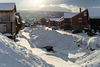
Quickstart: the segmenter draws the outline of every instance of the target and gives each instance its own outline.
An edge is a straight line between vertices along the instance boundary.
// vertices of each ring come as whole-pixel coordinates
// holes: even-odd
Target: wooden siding
[[[64,20],[60,22],[59,23],[59,27],[60,29],[64,29]]]
[[[6,25],[6,29],[5,33],[11,33],[11,22],[7,23],[9,22],[0,22],[0,25],[4,25],[2,24]]]
[[[15,18],[16,14],[15,16],[16,12],[16,8],[15,10],[16,6],[13,10],[9,11],[0,11],[0,23],[1,25],[4,24],[6,25],[6,29],[8,29],[4,32],[7,33],[15,34],[16,32],[16,19],[15,21],[16,17]]]
[[[11,22],[11,12],[0,12],[0,22]]]
[[[12,14],[12,20],[11,18],[12,22],[12,34],[15,34],[16,32],[16,20],[15,15],[15,11],[13,11]]]
[[[88,10],[86,10],[82,12],[73,17],[72,18],[72,25],[87,25],[87,19],[88,15]],[[80,21],[77,19],[82,18],[82,22],[78,22]],[[84,12],[86,12],[87,14],[86,13],[87,16],[84,16]]]
[[[81,29],[81,30],[85,28],[83,27],[87,27],[88,21],[88,10],[87,9],[82,12],[78,14],[73,17],[72,18],[71,25],[72,27],[70,28],[75,29]],[[86,15],[83,14],[86,13]]]

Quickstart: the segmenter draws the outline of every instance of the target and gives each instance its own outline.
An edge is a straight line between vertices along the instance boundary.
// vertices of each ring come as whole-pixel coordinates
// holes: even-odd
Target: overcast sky
[[[25,9],[38,10],[53,10],[66,11],[78,11],[79,7],[87,8],[92,7],[100,7],[100,0],[0,0],[0,2],[15,2],[17,6],[17,9]]]

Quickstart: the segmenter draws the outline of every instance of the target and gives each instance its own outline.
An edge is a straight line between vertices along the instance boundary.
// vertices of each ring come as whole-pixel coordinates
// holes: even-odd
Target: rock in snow
[[[0,67],[54,67],[52,65],[48,64],[40,58],[32,53],[32,51],[25,48],[26,47],[22,47],[22,46],[17,44],[13,41],[9,39],[1,34],[0,35]]]

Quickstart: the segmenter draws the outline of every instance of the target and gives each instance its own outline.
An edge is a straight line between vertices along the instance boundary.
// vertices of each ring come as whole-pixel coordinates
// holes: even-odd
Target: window
[[[70,19],[70,20],[72,24],[72,19]]]
[[[84,12],[84,16],[87,16],[87,12]]]
[[[78,18],[78,22],[81,23],[82,23],[82,18]]]

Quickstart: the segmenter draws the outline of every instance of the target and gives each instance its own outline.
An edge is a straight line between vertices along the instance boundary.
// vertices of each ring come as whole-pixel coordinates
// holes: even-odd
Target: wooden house
[[[64,16],[63,16],[59,19],[58,20],[59,28],[62,29],[64,29]]]
[[[71,27],[72,31],[74,29],[83,30],[86,26],[87,28],[88,18],[88,10],[86,8],[85,10],[81,12],[81,7],[80,9],[80,13],[77,14],[71,18]]]
[[[46,26],[50,27],[51,26],[58,26],[58,22],[56,21],[60,18],[49,18],[49,19],[46,24]]]
[[[7,36],[13,39],[15,39],[16,35],[16,25],[17,23],[16,14],[17,10],[16,12],[16,7],[15,3],[0,3],[0,33],[2,33]]]
[[[65,15],[58,20],[59,22],[59,27],[60,29],[69,30],[71,29],[71,18],[77,14],[79,13],[76,13],[68,12],[63,14]]]

